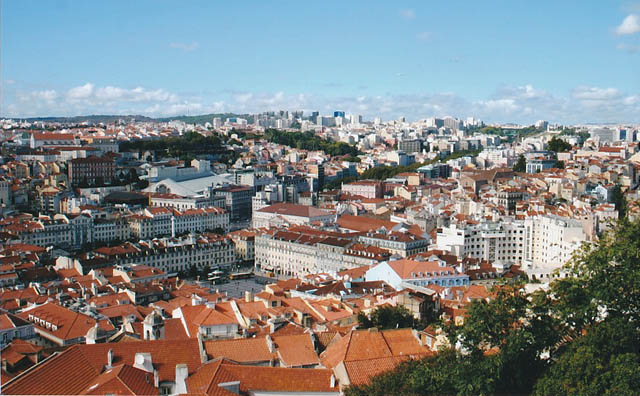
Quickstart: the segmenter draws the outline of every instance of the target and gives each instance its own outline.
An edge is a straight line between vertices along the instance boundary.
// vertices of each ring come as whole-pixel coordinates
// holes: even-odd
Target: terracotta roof
[[[452,275],[456,274],[455,269],[452,267],[447,266],[441,267],[437,261],[417,261],[409,259],[404,259],[402,260],[397,260],[389,262],[388,265],[403,279],[420,278],[424,277],[439,276],[440,272],[448,272]],[[431,274],[430,276],[426,274]],[[422,274],[422,276],[418,275]]]
[[[208,341],[204,341],[204,348],[207,354],[211,359],[222,358],[226,358],[244,364],[270,361],[276,358],[276,353],[270,352],[265,336],[258,338],[251,338],[231,340]]]
[[[122,395],[149,395],[158,394],[158,390],[154,385],[154,379],[152,374],[131,366],[124,364],[107,370],[91,381],[91,384],[80,394],[93,395],[103,395],[107,394]]]
[[[289,203],[278,203],[258,210],[258,212],[265,213],[276,213],[276,214],[293,216],[302,217],[309,217],[326,216],[334,214],[329,211],[324,210],[315,208],[310,206],[293,204]]]
[[[102,368],[97,368],[90,364],[85,354],[80,350],[79,346],[74,346],[64,351],[58,355],[54,355],[30,371],[25,373],[21,376],[15,378],[8,383],[3,385],[3,392],[6,394],[56,395],[75,394],[79,394],[89,386],[91,381],[99,374]],[[73,373],[73,375],[64,375],[69,373]]]
[[[385,357],[405,355],[422,355],[430,353],[428,349],[420,345],[418,338],[414,335],[412,329],[400,329],[398,330],[375,331],[367,330],[354,330],[349,333],[340,339],[334,340],[321,355],[321,360],[324,366],[332,368],[337,366],[341,362],[372,359]]]
[[[33,322],[35,327],[41,331],[48,333],[62,340],[67,340],[84,337],[91,328],[97,324],[104,330],[110,331],[115,329],[111,323],[105,320],[101,321],[97,321],[90,317],[70,310],[54,303],[48,303],[21,312],[18,316],[25,320],[29,320],[30,316],[44,321],[51,324],[50,326],[39,324],[37,320]],[[55,325],[56,329],[51,326]]]
[[[388,230],[392,229],[399,223],[362,216],[357,216],[345,214],[339,217],[336,223],[342,228],[361,232],[365,232],[373,230],[377,230],[384,226]]]
[[[114,366],[134,364],[135,353],[151,353],[153,366],[158,372],[160,381],[175,381],[175,365],[180,364],[186,364],[190,375],[201,365],[199,344],[197,340],[192,340],[168,340],[74,345],[61,353],[53,356],[9,383],[3,386],[3,392],[7,394],[79,394],[91,386],[107,364],[107,353],[112,348],[114,356],[113,361]]]
[[[275,393],[282,392],[298,393],[331,392],[340,393],[336,383],[331,387],[332,371],[327,369],[315,369],[249,366],[236,365],[222,359],[206,363],[193,375],[186,381],[189,394],[226,395],[233,395],[217,385],[221,383],[239,381],[241,394],[247,394],[251,391],[271,392]]]
[[[344,362],[345,369],[350,383],[349,385],[367,385],[374,376],[393,370],[401,363],[410,359],[410,356],[389,356],[377,358]]]
[[[317,353],[315,352],[313,342],[310,334],[301,334],[299,335],[274,335],[273,339],[276,345],[278,354],[282,363],[283,364],[288,367],[293,367],[309,365],[315,365],[319,364],[319,359]]]

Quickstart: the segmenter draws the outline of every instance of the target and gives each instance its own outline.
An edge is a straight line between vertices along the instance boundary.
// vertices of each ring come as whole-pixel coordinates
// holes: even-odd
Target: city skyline
[[[599,122],[640,122],[640,75],[637,71],[640,57],[640,3],[575,2],[528,4],[469,3],[454,5],[417,3],[371,4],[362,2],[310,4],[297,8],[295,3],[212,4],[192,1],[177,8],[170,2],[51,3],[7,1],[2,3],[2,117],[65,116],[96,114],[138,114],[156,117],[221,112],[250,113],[281,109],[315,111],[331,115],[335,109],[385,119],[405,116],[410,120],[432,116],[478,117],[489,122],[533,123],[540,118],[562,123]]]

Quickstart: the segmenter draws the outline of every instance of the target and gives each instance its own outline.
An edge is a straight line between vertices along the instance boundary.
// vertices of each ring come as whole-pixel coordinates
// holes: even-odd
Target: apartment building
[[[257,228],[285,225],[310,225],[316,223],[326,224],[335,222],[335,212],[324,210],[309,206],[286,203],[278,203],[259,209],[252,214],[252,227]]]
[[[423,252],[428,250],[429,241],[422,237],[405,232],[399,232],[384,233],[377,233],[369,232],[359,237],[358,240],[364,244],[374,246],[385,249],[404,258],[408,257],[415,254]]]
[[[387,250],[373,246],[369,246],[357,240],[354,234],[345,234],[318,230],[308,227],[291,227],[287,229],[273,229],[256,232],[255,239],[255,265],[258,269],[288,276],[301,277],[315,273],[336,273],[345,269],[355,268],[364,265],[373,265],[389,258],[392,254]]]
[[[230,213],[231,221],[238,221],[250,219],[251,215],[252,187],[234,186],[227,186],[213,190],[212,193],[214,196],[223,197],[225,200],[225,207]]]
[[[228,268],[237,262],[235,246],[231,238],[224,237],[213,234],[203,234],[196,237],[192,236],[181,238],[151,240],[141,241],[135,244],[129,243],[113,247],[103,247],[94,251],[95,256],[107,259],[117,265],[140,264],[159,269],[167,273],[188,270],[192,265],[201,269],[206,267],[215,268]]]
[[[211,199],[208,197],[202,196],[190,197],[186,197],[174,194],[164,193],[149,193],[149,206],[154,207],[167,207],[179,210],[198,209],[202,209],[210,206],[214,206]]]
[[[365,277],[366,281],[384,281],[393,287],[397,290],[405,289],[404,284],[408,283],[414,286],[424,287],[429,285],[448,286],[460,286],[469,285],[469,276],[448,265],[444,260],[437,259],[428,261],[404,259],[385,262],[379,264],[369,269],[366,273]]]
[[[224,209],[214,207],[210,207],[198,209],[189,209],[182,211],[166,207],[152,207],[144,210],[127,218],[132,236],[143,239],[165,236],[173,236],[188,233],[194,233],[217,230],[228,231],[230,224],[230,214]]]
[[[524,254],[524,264],[528,269],[542,268],[554,270],[560,267],[570,260],[574,252],[580,248],[583,242],[588,240],[581,223],[577,220],[551,215],[542,215],[525,219],[524,224],[526,231],[526,236]]]
[[[106,182],[110,182],[115,177],[115,163],[112,158],[104,157],[97,157],[92,156],[85,158],[79,158],[73,159],[68,162],[69,174],[69,180],[72,186],[75,186],[81,184],[91,184],[102,185]]]
[[[452,224],[448,227],[438,229],[436,242],[439,249],[449,251],[459,257],[473,257],[493,262],[499,260],[519,264],[524,260],[526,228],[522,222],[505,220],[499,223],[487,222],[460,224]]]
[[[361,196],[365,198],[382,198],[384,191],[384,187],[383,183],[379,181],[367,180],[363,180],[345,184],[342,184],[341,191],[343,194],[356,195]]]

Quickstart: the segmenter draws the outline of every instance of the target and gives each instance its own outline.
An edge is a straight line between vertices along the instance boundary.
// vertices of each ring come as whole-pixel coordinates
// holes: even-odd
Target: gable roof
[[[335,383],[332,388],[332,371],[327,369],[311,369],[256,366],[246,366],[238,365],[224,359],[217,359],[202,365],[199,370],[186,380],[187,389],[190,394],[201,394],[221,396],[234,395],[217,384],[239,381],[240,391],[244,394],[250,391],[279,392],[310,392],[334,392],[338,394],[339,390]]]
[[[371,378],[382,373],[390,371],[396,368],[401,363],[410,359],[412,357],[404,355],[406,356],[392,356],[369,359],[361,360],[357,360],[344,362],[344,366],[348,377],[349,385],[366,385],[370,382]]]
[[[429,350],[421,345],[417,337],[413,334],[413,330],[409,329],[403,329],[379,331],[368,329],[370,330],[354,330],[341,338],[333,341],[321,355],[321,360],[324,366],[332,368],[337,366],[341,362],[374,359],[385,357],[410,355],[409,356],[430,354]]]
[[[187,340],[167,340],[113,343],[89,344],[77,344],[53,356],[2,386],[5,394],[79,394],[91,386],[107,364],[107,356],[109,349],[113,350],[113,365],[118,366],[124,364],[133,366],[136,353],[142,353],[146,352],[151,354],[153,366],[158,372],[160,381],[175,381],[175,368],[177,364],[187,364],[189,374],[194,373],[201,364],[200,350],[198,340],[194,339]]]
[[[252,338],[229,340],[207,341],[203,342],[206,354],[212,359],[221,358],[226,358],[244,364],[270,361],[276,357],[275,353],[270,352],[265,336],[257,338]]]

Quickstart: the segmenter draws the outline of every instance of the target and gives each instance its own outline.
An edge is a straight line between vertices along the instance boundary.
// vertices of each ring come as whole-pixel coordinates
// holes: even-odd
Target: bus
[[[217,285],[222,284],[227,282],[229,281],[225,278],[220,276],[211,276],[207,279],[212,283],[210,284]]]
[[[248,272],[234,273],[229,275],[229,279],[232,280],[243,279],[247,279],[253,277],[254,273],[250,271]]]

